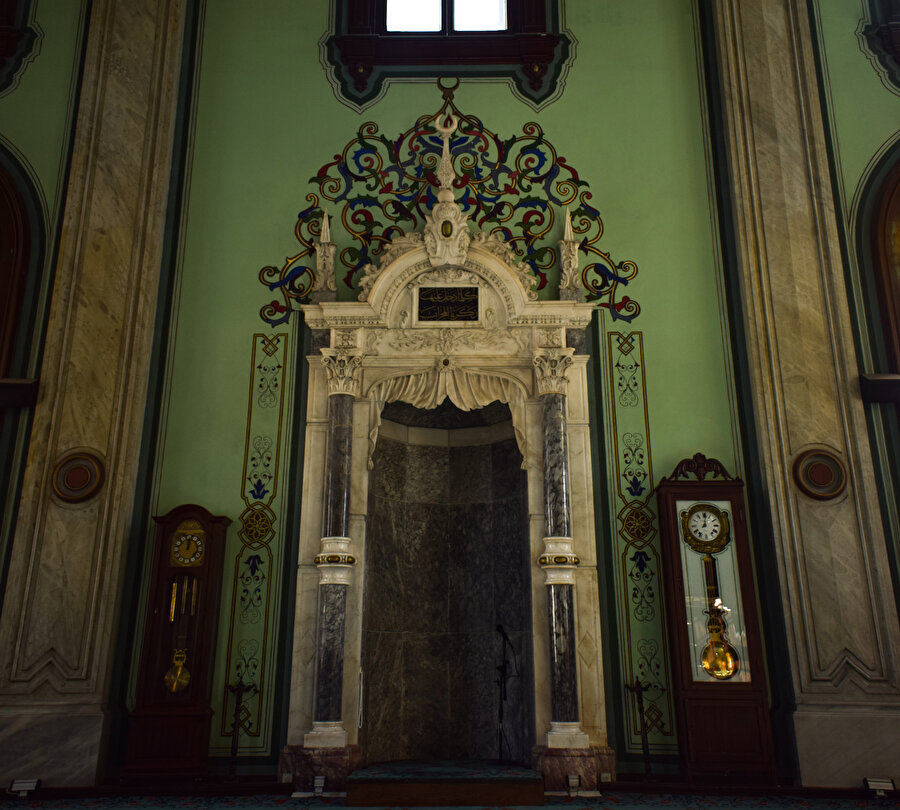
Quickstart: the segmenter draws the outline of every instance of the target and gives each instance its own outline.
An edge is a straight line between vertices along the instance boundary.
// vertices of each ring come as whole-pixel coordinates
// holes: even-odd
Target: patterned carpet
[[[834,798],[799,796],[751,796],[680,794],[668,793],[648,794],[615,790],[598,797],[574,798],[548,796],[544,807],[550,810],[643,810],[651,808],[666,808],[670,810],[726,810],[730,808],[764,808],[771,810],[900,810],[900,797],[896,792],[885,798]],[[294,798],[287,796],[263,795],[259,796],[216,797],[132,796],[69,799],[11,798],[5,801],[9,806],[37,810],[185,810],[333,810],[344,807],[344,800],[336,798]]]

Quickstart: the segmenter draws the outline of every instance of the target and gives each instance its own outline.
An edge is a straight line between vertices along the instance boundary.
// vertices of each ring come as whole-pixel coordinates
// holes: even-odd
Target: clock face
[[[722,528],[722,524],[718,514],[705,508],[693,513],[690,517],[688,523],[688,527],[690,534],[701,541],[708,542],[716,538],[721,532]]]
[[[172,551],[172,560],[177,564],[183,566],[192,566],[199,565],[202,561],[204,550],[204,546],[202,534],[189,532],[176,533],[173,540]]]
[[[685,543],[700,554],[712,554],[722,551],[728,544],[730,540],[728,512],[712,504],[702,502],[696,503],[680,513],[683,538]]]

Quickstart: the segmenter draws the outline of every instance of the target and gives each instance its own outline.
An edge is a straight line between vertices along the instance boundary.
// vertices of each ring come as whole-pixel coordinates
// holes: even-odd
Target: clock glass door
[[[746,630],[740,593],[738,563],[730,527],[731,502],[725,500],[711,501],[677,500],[675,509],[680,517],[678,526],[693,680],[700,682],[749,682],[751,678]]]

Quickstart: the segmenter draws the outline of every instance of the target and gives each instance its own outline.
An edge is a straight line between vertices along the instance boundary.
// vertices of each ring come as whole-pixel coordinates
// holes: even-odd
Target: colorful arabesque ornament
[[[291,311],[307,299],[311,291],[331,286],[323,278],[317,285],[315,264],[330,268],[332,262],[315,262],[313,256],[322,249],[334,249],[329,237],[322,234],[323,200],[339,209],[340,222],[355,244],[343,248],[333,266],[348,287],[355,288],[365,265],[377,262],[393,239],[411,231],[421,231],[437,199],[442,141],[432,122],[453,116],[459,124],[448,146],[456,175],[453,185],[459,205],[479,230],[504,237],[516,256],[534,273],[536,291],[546,288],[548,271],[557,263],[557,251],[550,238],[557,216],[568,206],[578,251],[591,258],[580,274],[585,298],[609,310],[612,318],[630,322],[640,313],[640,305],[619,290],[637,276],[638,268],[633,261],[614,262],[608,254],[596,247],[604,231],[599,212],[588,203],[592,197],[588,184],[545,137],[537,122],[524,124],[521,135],[504,139],[489,130],[477,117],[461,112],[453,102],[454,89],[440,85],[444,100],[439,110],[419,116],[413,126],[392,140],[379,133],[376,123],[363,123],[355,138],[309,179],[319,191],[305,195],[308,206],[299,213],[295,233],[302,249],[280,267],[262,267],[258,277],[272,292],[279,291],[283,301],[273,300],[261,309],[261,318],[273,327],[288,321]]]

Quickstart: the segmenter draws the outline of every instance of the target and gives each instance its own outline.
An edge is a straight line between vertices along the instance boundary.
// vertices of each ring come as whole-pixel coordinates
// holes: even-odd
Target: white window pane
[[[458,31],[484,31],[507,30],[506,0],[454,0],[454,29]]]
[[[387,0],[386,7],[386,30],[391,31],[405,32],[426,31],[440,31],[442,27],[441,22],[441,0]]]

